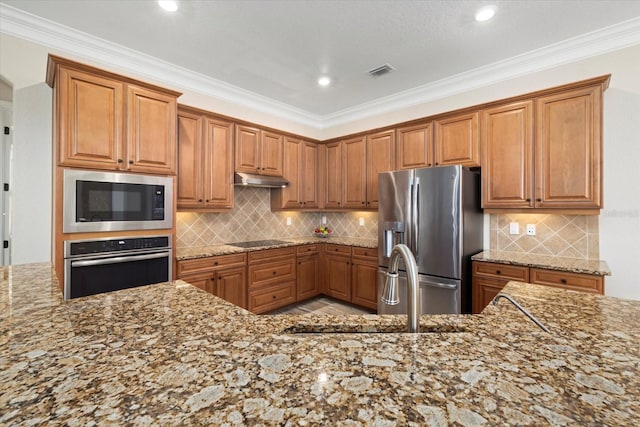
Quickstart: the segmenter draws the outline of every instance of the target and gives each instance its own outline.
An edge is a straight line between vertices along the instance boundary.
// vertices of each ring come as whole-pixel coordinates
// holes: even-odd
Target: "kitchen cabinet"
[[[604,294],[604,277],[597,275],[567,272],[548,269],[478,261],[472,261],[473,272],[472,287],[472,305],[474,314],[480,313],[504,287],[511,280],[586,292]]]
[[[342,208],[342,161],[342,142],[327,143],[324,147],[325,171],[324,175],[325,179],[324,192],[324,207],[328,209]]]
[[[358,305],[377,310],[377,277],[378,265],[377,250],[373,249],[353,247],[352,250],[352,256],[351,297],[351,302]]]
[[[595,79],[525,100],[490,108],[483,111],[482,122],[483,167],[482,182],[482,206],[486,209],[512,209],[546,211],[550,212],[597,213],[602,206],[602,96],[608,81],[607,77]]]
[[[396,170],[402,170],[427,167],[432,166],[433,160],[432,129],[432,121],[421,124],[398,128],[396,131],[397,136],[396,149]]]
[[[476,167],[480,166],[480,138],[479,115],[479,111],[472,111],[436,119],[433,121],[434,127],[434,166],[453,165],[459,164],[469,167]]]
[[[181,107],[178,112],[178,166],[177,205],[179,210],[216,211],[227,210],[233,208],[233,123],[224,121],[191,109]]]
[[[342,175],[343,180],[342,185],[342,207],[348,209],[363,209],[366,207],[367,183],[367,150],[367,146],[365,137],[358,137],[342,141],[343,158]]]
[[[297,247],[297,292],[296,301],[302,301],[316,296],[321,293],[321,278],[319,245],[306,245]]]
[[[243,125],[236,125],[235,156],[235,171],[256,174],[280,177],[283,177],[283,157],[284,143],[283,136],[277,133]]]
[[[54,88],[54,142],[56,149],[58,166],[167,175],[175,174],[177,153],[176,134],[176,114],[178,93],[113,74],[99,69],[50,55],[48,64],[47,83]]]
[[[295,138],[284,137],[284,153],[283,176],[289,181],[289,185],[284,189],[271,189],[271,210],[296,210],[315,209],[319,208],[318,189],[319,175],[318,177],[319,148],[317,144]]]
[[[248,309],[255,313],[262,313],[296,302],[296,282],[297,278],[296,271],[296,247],[255,251],[248,254]]]
[[[325,244],[325,250],[324,254],[323,267],[325,281],[323,292],[327,295],[347,302],[351,302],[351,248],[347,246],[329,244]]]
[[[367,135],[366,157],[367,161],[366,186],[366,209],[377,209],[379,200],[378,195],[378,174],[382,172],[394,170],[395,160],[395,130],[387,130],[389,131],[378,132],[374,134]]]
[[[177,262],[177,277],[191,284],[243,308],[247,308],[246,254],[242,253],[240,254],[235,254],[201,258],[190,260],[181,260]]]
[[[515,207],[526,208],[533,206],[533,169],[534,165],[533,132],[534,106],[532,99],[493,107],[482,112],[482,145],[483,149],[482,172],[482,207],[487,208]]]

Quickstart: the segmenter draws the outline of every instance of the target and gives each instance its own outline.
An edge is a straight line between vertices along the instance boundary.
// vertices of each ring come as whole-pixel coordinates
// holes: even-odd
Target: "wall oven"
[[[64,298],[68,299],[141,286],[150,284],[170,281],[172,277],[172,258],[171,235],[160,236],[113,238],[65,241],[64,248]]]
[[[161,229],[169,229],[173,227],[173,178],[167,177],[65,169],[63,181],[63,233]]]

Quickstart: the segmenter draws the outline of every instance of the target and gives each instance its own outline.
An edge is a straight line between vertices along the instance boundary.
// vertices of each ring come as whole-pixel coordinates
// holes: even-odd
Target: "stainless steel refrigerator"
[[[420,313],[425,314],[448,314],[471,313],[471,262],[470,257],[483,250],[483,215],[480,206],[480,177],[478,173],[458,165],[379,173],[378,245],[379,249],[379,267],[377,283],[378,314],[402,314],[407,312],[406,281],[405,267],[401,261],[399,287],[400,303],[392,307],[380,301],[391,250],[395,244],[404,243],[411,249],[418,266],[420,289]]]

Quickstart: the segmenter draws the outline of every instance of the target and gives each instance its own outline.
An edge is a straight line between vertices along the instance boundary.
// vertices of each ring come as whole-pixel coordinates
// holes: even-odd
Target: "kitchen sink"
[[[354,325],[344,324],[298,324],[285,328],[282,332],[288,334],[328,334],[379,333],[407,333],[407,326],[403,324],[401,325],[362,325],[358,324]],[[429,325],[420,327],[418,333],[447,333],[468,332],[465,327],[453,325]]]

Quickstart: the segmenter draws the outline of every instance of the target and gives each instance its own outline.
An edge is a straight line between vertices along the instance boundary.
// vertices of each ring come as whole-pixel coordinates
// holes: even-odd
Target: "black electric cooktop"
[[[259,240],[257,241],[251,241],[231,243],[227,245],[244,248],[251,248],[269,246],[286,244],[290,243],[285,241],[279,240]]]

